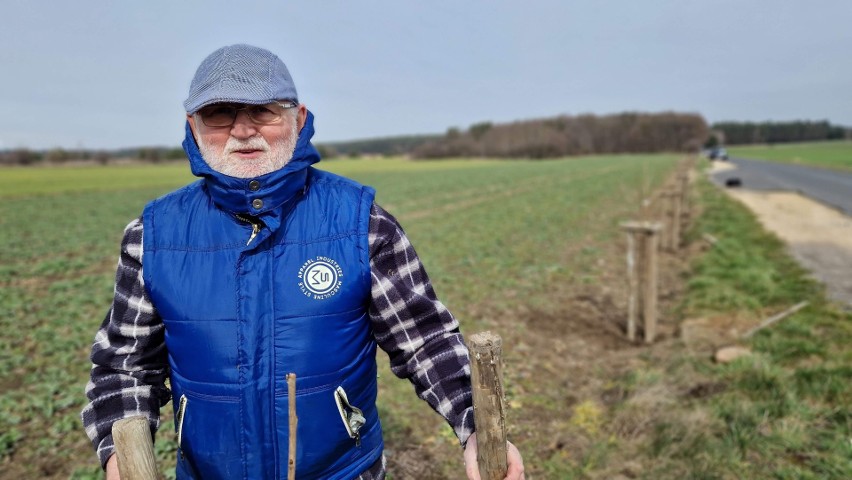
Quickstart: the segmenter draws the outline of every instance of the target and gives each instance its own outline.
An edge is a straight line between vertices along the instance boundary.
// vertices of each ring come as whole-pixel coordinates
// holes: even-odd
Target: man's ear
[[[307,113],[307,107],[303,104],[299,104],[298,108],[297,121],[297,125],[300,133],[306,121]]]
[[[187,114],[187,120],[189,123],[193,136],[196,141],[196,143],[198,143],[197,141],[198,135],[195,123],[195,119],[194,115]]]

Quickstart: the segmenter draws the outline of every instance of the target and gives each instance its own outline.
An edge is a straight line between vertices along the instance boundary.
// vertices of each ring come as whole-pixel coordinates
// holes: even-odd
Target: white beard
[[[271,145],[260,134],[243,141],[230,136],[222,152],[217,152],[213,146],[204,143],[200,136],[196,139],[203,158],[213,170],[232,177],[241,178],[250,178],[260,176],[283,168],[292,158],[298,138],[297,123],[291,122],[290,134]],[[253,149],[262,150],[262,154],[254,159],[244,159],[231,156],[234,152],[247,149]]]

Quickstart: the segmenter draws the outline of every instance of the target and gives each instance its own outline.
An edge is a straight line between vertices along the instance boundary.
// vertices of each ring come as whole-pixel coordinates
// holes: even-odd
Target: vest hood
[[[203,158],[187,121],[185,127],[186,134],[182,145],[189,160],[192,173],[204,180],[206,190],[218,208],[233,213],[241,213],[261,217],[266,221],[270,215],[276,217],[280,216],[280,206],[304,189],[306,182],[309,166],[320,161],[320,154],[310,141],[314,133],[313,114],[308,111],[305,123],[299,134],[292,159],[281,169],[261,176],[250,178],[238,178],[229,176],[213,170]],[[254,191],[249,185],[255,185]]]

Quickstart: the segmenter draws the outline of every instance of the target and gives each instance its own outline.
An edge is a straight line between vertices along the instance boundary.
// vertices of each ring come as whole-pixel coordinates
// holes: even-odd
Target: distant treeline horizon
[[[708,140],[712,144],[715,137],[716,142],[731,145],[754,144],[767,144],[827,140],[852,139],[852,128],[833,125],[824,119],[820,121],[760,122],[715,122],[712,127],[713,132]],[[718,138],[720,131],[722,138]]]
[[[522,120],[506,123],[481,122],[464,129],[452,126],[444,134],[410,135],[332,142],[322,142],[315,144],[323,158],[374,156],[405,156],[415,159],[474,157],[539,159],[581,155],[623,153],[688,152],[719,145],[730,145],[852,139],[852,128],[834,125],[827,121],[800,120],[785,122],[718,122],[708,126],[704,118],[696,113],[662,112],[656,113],[625,112],[611,115],[563,115],[542,119]],[[22,148],[0,150],[0,165],[16,165],[82,163],[108,164],[123,161],[157,163],[185,159],[181,146],[170,147],[146,147],[114,149],[70,149],[56,148],[41,150]]]

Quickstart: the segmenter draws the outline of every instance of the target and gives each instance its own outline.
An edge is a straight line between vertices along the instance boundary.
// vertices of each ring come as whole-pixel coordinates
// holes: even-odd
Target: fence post
[[[682,210],[682,192],[678,189],[671,192],[671,197],[672,217],[671,221],[672,225],[671,236],[672,234],[671,243],[671,251],[677,251],[680,247],[681,228],[682,220],[681,216]]]
[[[628,311],[627,332],[628,340],[635,341],[637,313],[638,307],[638,300],[639,281],[637,272],[639,256],[638,253],[643,250],[641,243],[643,239],[641,235],[637,236],[637,230],[622,225],[622,229],[626,231],[627,239],[627,253],[626,257],[628,272],[628,285],[629,289],[628,302]]]
[[[482,480],[503,480],[507,471],[507,450],[505,404],[502,380],[502,341],[500,336],[487,331],[471,335],[468,342],[471,356],[471,381],[478,450],[477,463]]]
[[[658,233],[664,228],[660,222],[625,222],[621,224],[621,229],[627,232],[628,246],[627,256],[629,289],[627,334],[629,341],[635,341],[637,317],[641,306],[643,324],[646,343],[651,343],[655,335],[657,316],[657,280],[658,270],[657,265]]]
[[[686,170],[681,173],[680,178],[680,188],[681,198],[682,214],[688,217],[690,213],[689,194],[689,187],[690,183],[689,170]]]
[[[663,210],[662,215],[666,222],[662,236],[659,240],[659,246],[662,250],[676,252],[679,246],[680,228],[680,212],[681,210],[679,200],[681,195],[678,190],[666,189],[660,193],[661,206]]]
[[[658,223],[657,228],[648,228],[645,232],[645,242],[644,275],[643,282],[644,286],[643,293],[643,318],[645,343],[651,344],[656,336],[657,314],[657,279],[658,275],[657,256],[658,247],[657,243],[658,233],[662,227]]]

